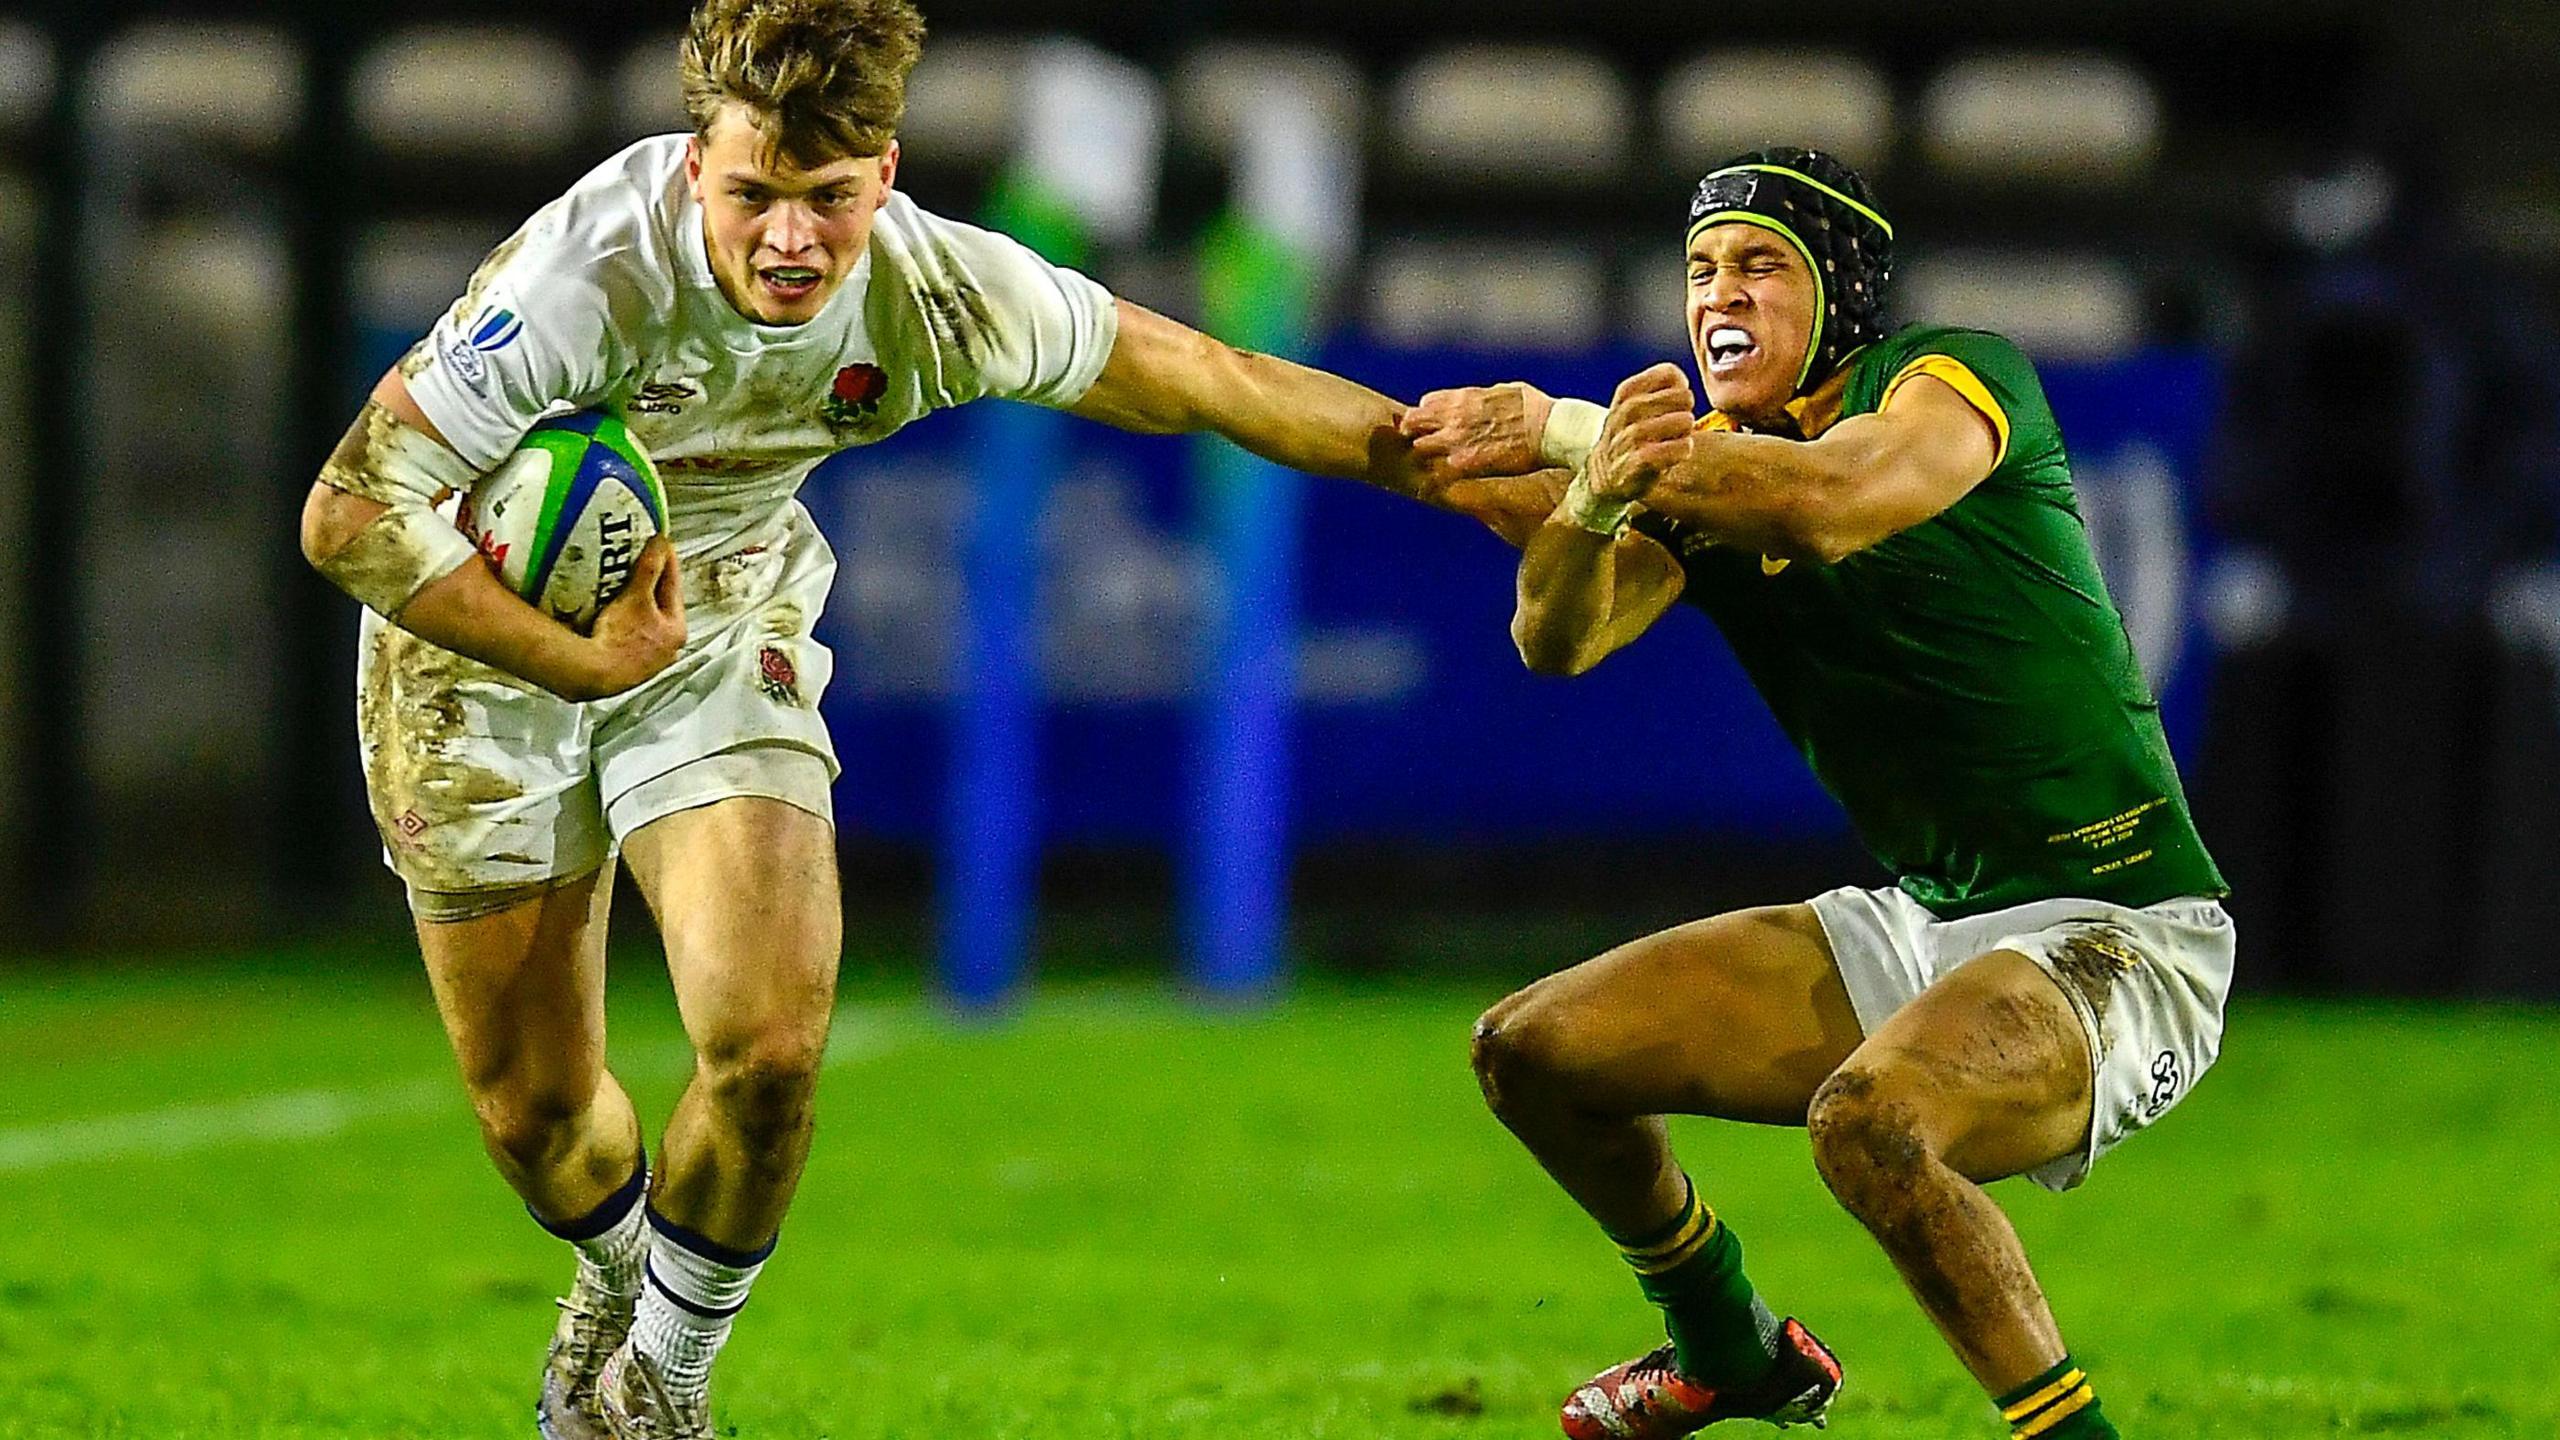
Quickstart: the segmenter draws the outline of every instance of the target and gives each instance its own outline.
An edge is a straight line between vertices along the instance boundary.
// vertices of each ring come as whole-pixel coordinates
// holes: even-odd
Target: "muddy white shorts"
[[[633,690],[604,700],[574,704],[413,636],[367,612],[359,651],[359,734],[369,797],[389,865],[409,887],[413,908],[429,919],[467,919],[595,871],[631,832],[668,814],[740,795],[774,797],[831,821],[830,785],[839,767],[817,706],[832,669],[832,655],[812,629],[834,581],[835,556],[796,502],[763,543],[683,569],[689,641],[674,665]]]
[[[2093,900],[2053,899],[1951,921],[1939,918],[1899,888],[1829,890],[1811,900],[1864,1033],[1871,1033],[1939,978],[1982,954],[2005,949],[2022,953],[2053,975],[2087,1033],[2093,1069],[2091,1129],[2083,1148],[2027,1173],[2039,1185],[2058,1191],[2080,1184],[2100,1154],[2171,1109],[2218,1056],[2235,952],[2234,924],[2217,900],[2185,897],[2138,909]]]

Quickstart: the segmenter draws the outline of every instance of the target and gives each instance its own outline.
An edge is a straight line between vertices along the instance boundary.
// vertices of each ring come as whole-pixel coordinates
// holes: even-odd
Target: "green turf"
[[[850,994],[799,1210],[721,1368],[719,1415],[745,1437],[1545,1437],[1569,1385],[1659,1335],[1610,1251],[1482,1112],[1464,1062],[1466,1027],[1488,988],[1441,981],[1423,989],[1312,987],[1274,1012],[1204,1019],[1139,987],[1076,987],[1004,1026],[958,1026],[885,984]],[[566,1252],[532,1228],[481,1158],[421,985],[404,971],[299,957],[217,966],[0,978],[0,1437],[526,1437],[533,1380]],[[2235,1014],[2227,1060],[2186,1106],[2066,1197],[2001,1186],[2108,1409],[2132,1436],[2560,1435],[2548,1372],[2560,1356],[2560,1016],[2548,1012],[2246,1003]],[[1992,1437],[1998,1429],[1877,1255],[1816,1184],[1799,1133],[1697,1125],[1681,1130],[1683,1156],[1748,1242],[1754,1275],[1775,1304],[1810,1317],[1847,1360],[1837,1436]],[[648,1113],[661,1115],[684,1060],[662,976],[635,964],[622,979],[614,1039]],[[170,1151],[251,1116],[263,1136]]]

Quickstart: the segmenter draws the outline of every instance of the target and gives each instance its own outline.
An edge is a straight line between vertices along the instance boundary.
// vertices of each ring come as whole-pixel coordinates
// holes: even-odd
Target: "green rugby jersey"
[[[2061,436],[2031,364],[2008,340],[1984,332],[1913,325],[1849,359],[1840,418],[1879,411],[1900,382],[1923,373],[1947,382],[1993,421],[2000,457],[1986,480],[1941,515],[1831,566],[1775,561],[1713,545],[1660,516],[1641,515],[1637,527],[1672,546],[1688,575],[1684,599],[1711,615],[1788,736],[1848,815],[1863,843],[1927,909],[1950,919],[2053,897],[2091,898],[2137,907],[2184,895],[2221,896],[2227,887],[2195,831],[2153,699],[2098,567],[2077,505]]]

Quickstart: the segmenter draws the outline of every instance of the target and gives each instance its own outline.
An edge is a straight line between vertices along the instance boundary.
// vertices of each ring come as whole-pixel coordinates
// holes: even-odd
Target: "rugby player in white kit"
[[[707,1436],[710,1365],[778,1234],[805,1159],[842,935],[829,792],[838,765],[817,708],[831,658],[812,633],[836,564],[794,491],[828,453],[880,440],[928,412],[990,395],[1058,407],[1133,431],[1216,433],[1291,468],[1368,481],[1527,534],[1555,500],[1539,481],[1426,484],[1395,431],[1403,407],[1352,382],[1228,347],[1126,302],[1004,237],[925,213],[894,191],[897,122],[923,27],[909,0],[702,0],[681,49],[689,134],[642,140],[594,170],[493,252],[451,311],[377,388],[309,494],[301,540],[312,563],[366,608],[358,716],[370,799],[391,866],[406,883],[431,984],[492,1159],[539,1223],[577,1248],[577,1272],[547,1357],[536,1418],[548,1438]],[[586,406],[620,413],[662,469],[672,524],[584,636],[517,598],[437,505],[496,466],[544,414]],[[631,1102],[604,1064],[604,933],[617,856],[654,910],[697,1063],[650,1164]]]

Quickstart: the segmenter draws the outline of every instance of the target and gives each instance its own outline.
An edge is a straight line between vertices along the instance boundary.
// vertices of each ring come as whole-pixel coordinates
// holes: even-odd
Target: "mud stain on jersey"
[[[769,546],[757,545],[717,558],[686,571],[686,604],[689,610],[698,608],[713,617],[727,617],[754,603],[772,587],[772,573],[779,568],[779,557]]]
[[[454,309],[455,318],[460,322],[475,312],[487,287],[523,247],[527,241],[531,225],[520,228],[490,251],[473,273]]]
[[[368,400],[323,464],[318,480],[335,489],[383,504],[394,504],[409,497],[387,476],[380,457],[390,454],[391,427],[398,425],[397,417],[379,403]]]
[[[459,688],[465,683],[494,679],[498,672],[387,624],[374,633],[359,695],[359,733],[370,803],[385,843],[403,859],[403,877],[426,889],[461,890],[482,883],[430,832],[466,817],[473,808],[521,798],[521,783],[471,761],[460,753],[469,735],[467,711]]]
[[[2116,984],[2140,965],[2143,959],[2129,930],[2109,922],[2092,922],[2069,927],[2067,937],[2054,947],[2052,954],[2053,973],[2058,982],[2081,999],[2102,1037],[2106,1034],[2103,1024]]]
[[[941,348],[956,351],[966,357],[973,367],[984,368],[993,349],[996,326],[992,310],[982,291],[973,285],[955,282],[947,287],[928,284],[920,293],[925,318]]]

